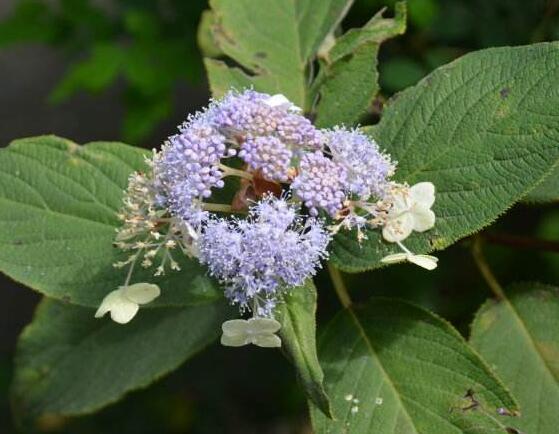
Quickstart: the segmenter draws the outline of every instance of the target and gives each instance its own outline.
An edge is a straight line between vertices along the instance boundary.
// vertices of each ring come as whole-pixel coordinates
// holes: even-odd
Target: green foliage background
[[[53,105],[83,91],[98,93],[118,85],[127,110],[122,125],[122,140],[143,145],[161,121],[172,114],[177,85],[204,86],[202,58],[196,43],[198,36],[205,50],[211,49],[203,34],[196,35],[201,12],[208,7],[204,1],[154,1],[128,0],[109,2],[109,8],[100,7],[96,2],[81,0],[51,2],[20,0],[12,16],[0,24],[0,48],[23,43],[48,44],[63,52],[72,62],[65,76],[50,95]],[[212,347],[179,370],[143,391],[131,393],[125,400],[94,415],[70,420],[46,419],[41,422],[44,431],[66,433],[232,432],[237,433],[308,432],[308,417],[304,410],[305,399],[295,380],[291,366],[276,353],[249,349],[234,352]],[[381,95],[374,104],[380,109],[385,98],[416,82],[432,70],[470,51],[492,46],[515,45],[559,39],[559,2],[540,0],[411,0],[408,5],[408,28],[405,34],[382,44],[379,55],[379,76]],[[476,268],[470,252],[472,240],[466,239],[439,254],[441,267],[433,274],[405,265],[357,275],[343,275],[353,299],[360,303],[373,295],[399,297],[416,303],[446,318],[467,337],[477,308],[491,295]],[[559,285],[559,256],[555,253],[509,248],[503,234],[559,241],[559,213],[553,203],[535,206],[529,203],[520,203],[481,236],[486,239],[486,255],[501,282],[536,281]],[[392,1],[358,0],[342,24],[343,30],[364,25],[374,13],[384,6],[395,7]],[[320,300],[318,323],[325,324],[340,307],[327,275],[323,273],[317,279]],[[7,395],[11,366],[7,356],[0,361],[0,403],[7,426]],[[533,200],[548,199],[557,189],[549,182],[532,195]],[[492,337],[480,333],[472,339],[483,355],[484,343]],[[366,120],[376,121],[378,113],[368,113]],[[492,308],[485,306],[483,316]]]

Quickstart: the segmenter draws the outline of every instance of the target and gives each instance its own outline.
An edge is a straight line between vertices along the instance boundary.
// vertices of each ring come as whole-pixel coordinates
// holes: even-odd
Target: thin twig
[[[331,278],[331,280],[337,295],[341,303],[344,308],[348,308],[351,306],[352,302],[342,277],[340,270],[333,265],[332,263],[328,263],[327,267]]]
[[[545,240],[529,237],[515,235],[485,233],[481,236],[488,242],[494,244],[504,245],[516,248],[548,251],[553,252],[559,252],[559,242]]]
[[[491,290],[498,299],[505,299],[505,295],[503,290],[501,286],[497,280],[485,258],[482,248],[483,241],[480,236],[476,236],[473,241],[472,250],[473,257],[478,268],[484,279]]]

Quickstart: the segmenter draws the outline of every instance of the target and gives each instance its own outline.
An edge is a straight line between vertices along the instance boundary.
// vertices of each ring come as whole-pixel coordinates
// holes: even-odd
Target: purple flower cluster
[[[380,152],[378,146],[373,140],[356,130],[348,130],[344,128],[335,128],[325,134],[328,147],[332,155],[332,160],[346,168],[347,172],[347,191],[358,196],[360,200],[366,200],[373,196],[381,199],[385,194],[389,183],[388,179],[393,174],[395,167],[388,156]]]
[[[322,132],[314,127],[310,121],[302,115],[294,113],[286,113],[280,120],[278,123],[277,130],[278,137],[284,142],[294,146],[300,150],[309,148],[314,150],[322,148],[324,140]]]
[[[324,151],[317,151],[303,155],[300,162],[298,175],[294,180],[291,186],[295,195],[308,207],[311,215],[316,216],[321,209],[327,212],[331,217],[336,218],[345,201],[353,195],[360,201],[366,201],[373,197],[377,200],[384,198],[390,185],[389,177],[393,174],[395,167],[388,156],[382,153],[374,141],[358,131],[337,127],[332,130],[323,132],[325,147]],[[345,219],[345,225],[349,227],[363,227],[363,219],[354,214]]]
[[[287,180],[287,175],[293,155],[292,151],[276,137],[272,136],[266,136],[254,137],[250,136],[242,143],[240,152],[238,154],[248,165],[252,170],[260,170],[263,176],[270,180],[283,182]]]
[[[318,220],[308,219],[305,223],[297,214],[295,208],[284,200],[268,196],[251,209],[247,220],[228,221],[223,219],[210,220],[199,241],[200,261],[208,266],[211,275],[219,279],[226,287],[225,294],[233,304],[238,304],[243,309],[250,309],[258,316],[272,316],[273,310],[282,291],[303,284],[308,277],[314,275],[321,259],[327,255],[326,248],[330,240],[330,235]]]
[[[155,181],[163,192],[162,202],[173,214],[198,227],[207,216],[202,207],[202,201],[210,197],[214,188],[222,188],[224,184],[223,177],[227,175],[220,164],[223,158],[237,155],[247,164],[249,171],[260,171],[263,177],[271,181],[286,182],[293,159],[308,150],[322,148],[323,134],[290,103],[280,95],[272,96],[250,90],[241,93],[230,92],[221,100],[215,101],[204,111],[190,118],[180,129],[179,134],[170,137],[160,153],[155,158]]]
[[[384,239],[393,242],[386,234],[407,227],[407,234],[397,239],[398,243],[413,230],[420,231],[433,227],[435,217],[430,208],[434,200],[434,185],[409,187],[389,181],[396,167],[373,140],[358,131],[337,127],[330,130],[317,129],[282,95],[270,95],[249,90],[242,92],[230,92],[223,99],[212,102],[207,109],[189,118],[151,160],[152,175],[138,174],[132,178],[121,217],[125,223],[116,240],[122,249],[138,251],[117,266],[129,265],[128,282],[138,255],[143,252],[142,266],[149,267],[158,254],[162,259],[156,275],[164,272],[167,260],[171,269],[180,269],[170,252],[174,249],[198,258],[224,286],[226,297],[243,310],[250,309],[255,317],[271,317],[284,292],[301,285],[318,270],[321,260],[327,257],[327,248],[333,234],[342,229],[355,229],[359,240],[366,238],[365,228],[383,228]],[[417,189],[418,203],[426,203],[425,218],[413,222],[411,204],[398,212],[398,196]],[[208,200],[216,190],[225,187],[224,177],[237,176],[242,181],[227,183],[238,188],[235,193],[225,192],[228,198],[223,204],[215,196]],[[434,265],[401,246],[406,254],[388,257],[387,261],[406,259],[431,269]],[[244,212],[250,203],[247,218],[219,218],[209,212],[221,213]],[[327,229],[318,214],[328,215],[333,221]],[[311,216],[306,218],[298,213],[303,205]]]
[[[156,181],[161,185],[166,193],[166,205],[173,214],[194,225],[199,225],[205,216],[200,207],[199,200],[210,197],[212,188],[222,188],[224,184],[219,166],[220,160],[227,154],[226,137],[207,124],[206,116],[201,115],[191,119],[180,128],[180,133],[170,137],[160,153],[155,158],[154,168]]]
[[[382,199],[394,167],[389,158],[380,152],[375,142],[357,131],[338,128],[331,130],[318,130],[284,97],[247,90],[241,93],[231,91],[221,100],[212,102],[206,110],[190,118],[154,158],[154,182],[162,193],[160,203],[196,234],[200,261],[208,266],[210,273],[225,284],[227,297],[235,304],[255,310],[257,315],[270,315],[280,292],[286,288],[300,285],[315,272],[321,258],[325,257],[330,235],[316,216],[322,211],[337,220],[337,227],[361,229],[375,217],[375,209],[367,207],[369,198]],[[292,182],[290,188],[293,199],[300,201],[312,216],[305,221],[286,200],[266,196],[251,208],[247,220],[212,218],[207,209],[227,210],[228,204],[204,204],[214,189],[224,187],[224,176],[240,176],[250,181],[256,178],[249,172],[256,172],[266,180],[283,183]],[[246,164],[241,170],[226,166],[222,160],[236,156]]]
[[[316,129],[308,119],[298,113],[299,109],[295,107],[285,99],[278,100],[279,95],[274,96],[250,90],[241,93],[230,92],[220,101],[214,104],[210,110],[212,119],[215,126],[222,131],[227,130],[237,134],[249,134],[253,136],[275,136],[285,144],[293,147],[318,149],[322,146],[323,138],[320,130]]]
[[[302,157],[299,168],[299,174],[294,180],[291,186],[296,196],[301,199],[309,211],[311,215],[316,216],[319,209],[324,209],[331,217],[335,217],[337,213],[342,207],[343,202],[346,197],[347,171],[343,166],[326,157],[321,151],[306,154]]]
[[[230,92],[220,101],[215,101],[210,107],[208,111],[210,113],[211,121],[217,129],[229,135],[240,134],[240,135],[249,134],[256,136],[272,134],[276,130],[278,122],[278,115],[282,112],[264,102],[270,97],[268,95],[251,90],[247,90],[242,93]]]

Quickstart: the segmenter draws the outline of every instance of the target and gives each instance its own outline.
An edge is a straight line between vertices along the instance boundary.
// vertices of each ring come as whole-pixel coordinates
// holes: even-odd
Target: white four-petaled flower
[[[118,323],[123,324],[127,323],[135,316],[139,309],[139,305],[143,305],[151,302],[160,295],[160,289],[156,284],[142,283],[131,284],[133,285],[122,286],[106,295],[95,314],[95,318],[100,318],[109,312],[112,320]]]
[[[408,189],[404,189],[395,193],[393,203],[387,217],[387,221],[382,232],[384,239],[390,242],[400,242],[408,237],[412,231],[423,232],[433,228],[435,221],[435,215],[431,208],[435,200],[435,186],[430,182],[422,182],[412,186]]]
[[[222,328],[223,334],[221,338],[221,344],[225,346],[238,347],[251,344],[266,348],[281,347],[281,339],[275,334],[281,327],[279,322],[270,318],[251,318],[247,320],[237,319],[227,321],[222,324]]]

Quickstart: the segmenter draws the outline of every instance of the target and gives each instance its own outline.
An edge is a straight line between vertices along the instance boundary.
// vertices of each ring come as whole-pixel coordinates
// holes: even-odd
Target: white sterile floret
[[[412,231],[423,232],[433,228],[435,221],[435,215],[431,208],[435,200],[435,186],[430,182],[421,182],[409,188],[401,188],[396,190],[393,194],[393,201],[391,209],[388,213],[386,222],[382,232],[384,239],[390,242],[399,242],[405,239],[410,235]]]
[[[428,255],[417,255],[410,253],[398,253],[389,255],[381,259],[381,262],[387,264],[399,263],[402,262],[407,261],[419,266],[428,270],[434,270],[437,266],[438,258]]]
[[[281,327],[280,323],[274,319],[257,317],[246,320],[240,319],[230,320],[223,323],[222,328],[223,334],[221,338],[221,344],[225,346],[238,347],[251,344],[261,347],[268,348],[281,347],[281,339],[275,334]]]
[[[160,289],[156,284],[142,283],[137,283],[132,285],[122,286],[111,292],[104,298],[95,315],[96,318],[100,318],[109,312],[113,321],[122,324],[128,323],[135,316],[139,309],[139,305],[143,305],[151,302],[160,295]]]
[[[264,100],[264,103],[269,106],[287,110],[295,112],[299,112],[303,110],[297,106],[290,101],[284,95],[280,94],[276,94],[271,96]]]

